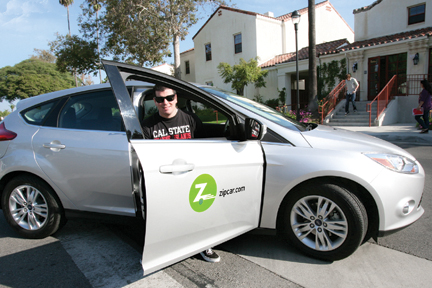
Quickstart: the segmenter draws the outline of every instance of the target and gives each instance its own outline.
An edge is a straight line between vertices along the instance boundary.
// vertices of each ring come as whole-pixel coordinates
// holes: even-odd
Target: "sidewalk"
[[[420,145],[432,145],[432,129],[429,133],[419,134],[420,130],[415,127],[415,123],[398,123],[390,125],[382,126],[374,126],[370,127],[364,126],[331,126],[339,129],[343,129],[353,131],[364,133],[388,141],[393,142],[404,143],[408,143]]]

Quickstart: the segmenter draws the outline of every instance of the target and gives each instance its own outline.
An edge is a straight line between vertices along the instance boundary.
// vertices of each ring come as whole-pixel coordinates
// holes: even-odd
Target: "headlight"
[[[418,172],[418,165],[412,160],[403,156],[390,154],[376,154],[370,153],[365,155],[371,159],[389,169],[397,172],[414,174]]]

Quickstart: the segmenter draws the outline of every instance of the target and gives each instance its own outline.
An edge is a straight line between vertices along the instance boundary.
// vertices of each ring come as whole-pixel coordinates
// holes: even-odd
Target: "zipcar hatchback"
[[[329,260],[337,260],[349,256],[366,240],[404,227],[419,219],[424,212],[421,203],[425,176],[423,168],[414,157],[399,147],[367,135],[319,125],[298,123],[263,105],[243,97],[211,87],[190,84],[152,70],[109,61],[103,61],[110,84],[95,85],[55,92],[30,98],[19,102],[16,110],[4,119],[0,126],[0,189],[2,210],[9,224],[21,235],[31,238],[41,238],[54,234],[70,217],[83,214],[98,216],[106,214],[144,218],[145,236],[142,263],[145,275],[256,228],[277,229],[291,244],[312,257]],[[156,112],[153,88],[157,84],[177,90],[178,108],[193,114],[202,121],[205,133],[199,138],[184,140],[159,140],[145,139],[141,125],[142,120]]]

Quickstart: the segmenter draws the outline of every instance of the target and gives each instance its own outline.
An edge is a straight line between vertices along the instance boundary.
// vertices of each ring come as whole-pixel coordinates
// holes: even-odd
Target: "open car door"
[[[187,83],[151,70],[108,61],[104,61],[105,68],[121,110],[130,144],[131,154],[131,165],[141,165],[135,169],[142,171],[139,176],[144,187],[141,192],[141,198],[145,223],[145,234],[142,264],[145,275],[184,259],[237,236],[258,227],[262,197],[264,165],[263,151],[259,141],[244,141],[220,139],[156,140],[144,139],[142,131],[124,81],[128,76],[137,73],[148,81],[152,80],[197,89],[197,88]]]

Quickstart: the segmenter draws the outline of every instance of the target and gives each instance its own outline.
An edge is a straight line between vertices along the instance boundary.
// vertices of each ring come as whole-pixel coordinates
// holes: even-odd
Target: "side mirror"
[[[245,129],[246,139],[249,140],[262,140],[266,132],[266,127],[264,124],[257,120],[250,118],[246,118],[245,121]]]

